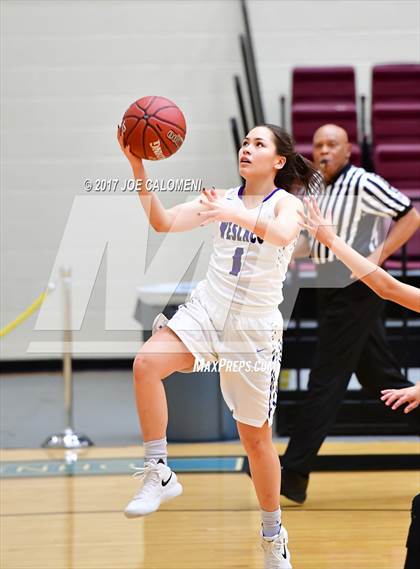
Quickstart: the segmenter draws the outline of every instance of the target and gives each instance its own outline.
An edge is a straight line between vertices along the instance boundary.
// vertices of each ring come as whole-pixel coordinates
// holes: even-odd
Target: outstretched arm
[[[133,176],[137,183],[138,193],[140,200],[142,206],[152,227],[158,232],[180,232],[192,230],[200,225],[201,221],[198,212],[206,210],[201,202],[201,196],[189,202],[166,209],[161,202],[156,193],[147,191],[147,175],[142,160],[130,152],[130,146],[124,146],[123,137],[120,127],[118,126],[117,137],[122,151],[130,163],[133,171]],[[220,194],[224,190],[219,190]]]
[[[306,217],[301,213],[301,226],[307,229],[318,240],[332,250],[341,261],[351,269],[353,273],[382,298],[393,301],[415,311],[420,313],[420,291],[415,287],[402,283],[394,278],[385,271],[358,253],[337,236],[333,228],[331,218],[325,219],[322,215],[314,198],[310,199],[304,198],[308,213]]]

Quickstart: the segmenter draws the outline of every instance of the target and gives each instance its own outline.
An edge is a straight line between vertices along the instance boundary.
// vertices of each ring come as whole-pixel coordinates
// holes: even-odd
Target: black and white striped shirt
[[[367,172],[363,169],[348,164],[333,182],[328,185],[317,199],[321,212],[325,216],[328,210],[331,210],[333,223],[337,234],[348,244],[361,254],[367,256],[375,250],[383,238],[381,234],[383,218],[391,218],[396,221],[406,214],[412,207],[410,199],[389,184],[386,180],[375,174]],[[337,260],[335,256],[324,244],[312,240],[311,247],[313,261],[318,264],[323,264]]]

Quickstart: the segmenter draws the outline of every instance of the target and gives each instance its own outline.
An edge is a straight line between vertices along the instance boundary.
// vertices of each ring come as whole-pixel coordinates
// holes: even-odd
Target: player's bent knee
[[[137,383],[145,378],[150,378],[156,376],[156,372],[158,372],[157,365],[157,360],[146,353],[139,352],[135,358],[133,365],[133,378]],[[150,373],[153,371],[155,373]]]
[[[177,353],[164,357],[159,353],[151,353],[147,351],[140,350],[133,363],[133,375],[135,383],[146,381],[154,381],[163,380],[171,375],[172,373],[186,369],[190,369],[193,365],[194,359],[191,354],[187,354]]]

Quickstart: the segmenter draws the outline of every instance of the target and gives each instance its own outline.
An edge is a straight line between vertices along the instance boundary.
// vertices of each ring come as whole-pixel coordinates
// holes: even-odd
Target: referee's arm
[[[382,264],[384,261],[409,240],[412,235],[417,231],[420,225],[420,216],[417,210],[413,206],[409,211],[397,220],[383,243],[372,253],[378,260],[378,264]]]
[[[420,226],[420,214],[413,205],[408,197],[394,188],[385,180],[379,176],[369,173],[364,181],[362,192],[362,208],[365,213],[369,213],[380,216],[393,218],[395,223],[384,241],[367,257],[378,265],[380,265],[390,256],[403,245],[407,242]]]

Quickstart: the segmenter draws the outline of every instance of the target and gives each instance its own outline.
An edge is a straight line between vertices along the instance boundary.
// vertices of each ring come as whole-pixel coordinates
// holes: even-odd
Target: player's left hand
[[[404,413],[409,413],[420,405],[420,382],[415,385],[407,388],[397,389],[387,389],[381,391],[382,395],[381,400],[384,401],[386,406],[391,406],[392,410],[395,410],[402,405],[409,404],[404,408]]]
[[[207,209],[198,213],[202,220],[199,226],[204,226],[216,221],[234,221],[236,212],[235,208],[227,204],[222,198],[218,196],[215,188],[203,189],[202,196],[200,202]]]
[[[305,216],[300,210],[298,213],[300,220],[299,225],[303,228],[309,231],[312,236],[328,247],[333,241],[336,235],[332,220],[331,212],[328,210],[326,218],[322,215],[318,205],[314,197],[309,198],[305,197],[303,201],[307,209],[307,213]]]

